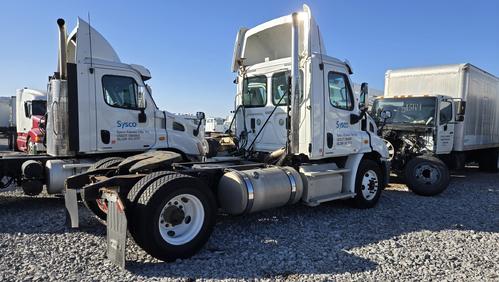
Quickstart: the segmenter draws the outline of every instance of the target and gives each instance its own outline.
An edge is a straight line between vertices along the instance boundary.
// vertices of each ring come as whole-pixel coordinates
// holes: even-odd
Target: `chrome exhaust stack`
[[[300,100],[299,67],[299,26],[298,13],[292,13],[292,43],[291,56],[292,60],[291,67],[291,95],[290,99],[291,103],[290,146],[288,154],[295,155],[299,153],[299,135],[300,113]]]
[[[62,79],[66,79],[67,73],[66,47],[67,36],[66,31],[65,23],[64,19],[60,18],[57,21],[57,22],[59,29],[59,40],[58,61],[58,68],[59,78]]]
[[[66,34],[65,21],[62,19],[58,19],[57,22],[59,29],[59,48],[57,73],[54,76],[49,82],[47,110],[46,137],[47,155],[58,157],[65,156],[71,156],[75,154],[70,150],[69,141],[69,128],[68,93],[67,70],[66,45]]]

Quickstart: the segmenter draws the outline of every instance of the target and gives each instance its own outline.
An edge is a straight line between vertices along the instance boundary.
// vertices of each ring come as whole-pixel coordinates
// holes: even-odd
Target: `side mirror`
[[[351,115],[350,113],[350,124],[355,124],[359,122],[362,118],[362,116],[361,115],[357,115],[352,113]]]
[[[383,110],[380,114],[380,117],[384,120],[390,119],[392,116],[392,115],[391,111],[387,110]]]
[[[368,83],[364,82],[361,85],[359,101],[359,109],[364,110],[366,110],[368,105]]]
[[[202,120],[206,119],[205,118],[205,113],[203,112],[197,112],[196,114],[196,118],[201,121]]]
[[[146,108],[146,102],[145,97],[146,87],[142,86],[138,86],[137,104],[138,108],[142,110]]]
[[[464,121],[464,119],[466,108],[466,102],[461,100],[457,100],[455,104],[456,113],[455,120],[460,122]]]

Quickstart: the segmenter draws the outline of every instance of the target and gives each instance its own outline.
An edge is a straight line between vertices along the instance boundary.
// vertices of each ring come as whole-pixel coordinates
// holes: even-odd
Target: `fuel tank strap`
[[[297,190],[297,186],[296,181],[290,171],[285,168],[281,168],[282,171],[284,171],[289,180],[291,189],[291,192],[290,197],[286,205],[292,204],[294,201],[296,196]]]
[[[242,178],[244,182],[247,189],[247,193],[248,193],[247,197],[248,199],[246,207],[244,212],[243,213],[245,214],[250,212],[253,206],[254,200],[254,188],[252,183],[248,176],[242,173],[238,173]]]

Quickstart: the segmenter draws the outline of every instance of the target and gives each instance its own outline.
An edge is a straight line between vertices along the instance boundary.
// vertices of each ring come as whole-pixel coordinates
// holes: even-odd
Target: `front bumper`
[[[45,152],[46,150],[46,146],[42,143],[34,143],[34,145],[36,149],[37,152]]]

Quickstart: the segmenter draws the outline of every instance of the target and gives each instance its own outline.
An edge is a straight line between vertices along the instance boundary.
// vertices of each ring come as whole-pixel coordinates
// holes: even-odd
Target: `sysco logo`
[[[133,128],[137,127],[137,123],[135,122],[119,121],[117,121],[117,127],[120,128],[124,129],[127,128]]]
[[[342,129],[349,128],[349,126],[348,122],[342,121],[336,121],[336,128],[338,129]]]

